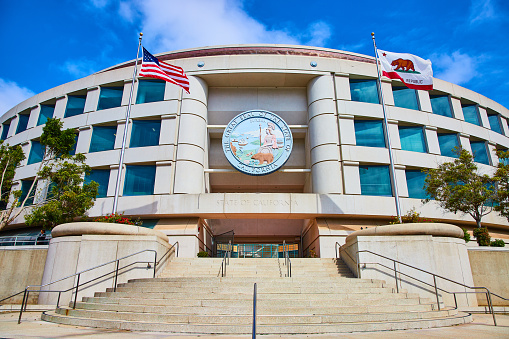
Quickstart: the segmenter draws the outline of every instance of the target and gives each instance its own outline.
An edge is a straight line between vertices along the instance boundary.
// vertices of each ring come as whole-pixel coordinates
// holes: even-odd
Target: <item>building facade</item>
[[[314,253],[323,257],[333,256],[336,241],[342,243],[348,234],[361,228],[387,224],[396,213],[394,194],[390,184],[389,157],[383,123],[383,114],[376,83],[377,74],[374,57],[349,52],[303,46],[269,45],[233,45],[170,52],[156,55],[161,60],[183,67],[190,79],[190,95],[172,84],[152,79],[138,78],[135,84],[118,207],[119,212],[145,220],[145,225],[164,232],[172,242],[179,241],[184,256],[195,256],[198,251],[220,252],[224,244],[233,241],[238,256],[256,256],[263,252],[277,253],[280,248],[252,244],[292,244],[296,255],[305,256]],[[508,109],[482,95],[448,82],[434,78],[434,91],[409,90],[398,81],[382,78],[382,88],[388,119],[388,137],[393,148],[397,188],[403,215],[414,208],[425,217],[470,228],[476,225],[470,217],[445,212],[434,203],[422,204],[424,176],[422,169],[433,168],[455,156],[452,148],[459,146],[472,152],[481,172],[492,173],[498,162],[496,149],[509,149]],[[134,61],[130,61],[38,94],[17,105],[1,117],[1,138],[11,145],[20,144],[27,157],[15,174],[16,188],[27,193],[40,163],[43,150],[38,140],[47,117],[63,118],[64,128],[76,129],[76,152],[84,153],[93,171],[86,179],[100,183],[98,198],[89,213],[91,218],[111,213],[116,182]],[[236,115],[253,109],[271,112],[282,118],[291,130],[293,145],[289,160],[276,172],[261,177],[244,174],[233,168],[224,153],[222,139],[225,128]],[[482,219],[494,237],[509,237],[509,223],[494,212]],[[11,232],[24,228],[22,215],[9,226]],[[47,190],[48,184],[40,181],[37,185],[40,200]]]

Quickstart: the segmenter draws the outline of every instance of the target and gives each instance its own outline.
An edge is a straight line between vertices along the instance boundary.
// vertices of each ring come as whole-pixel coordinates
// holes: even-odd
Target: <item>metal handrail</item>
[[[224,254],[223,259],[221,262],[221,267],[218,273],[218,277],[220,273],[222,278],[226,276],[226,266],[229,265],[229,260],[231,256],[232,246],[231,241],[229,241],[228,248],[228,249]]]
[[[471,293],[484,293],[486,296],[489,310],[492,315],[495,327],[497,325],[491,295],[493,295],[505,300],[509,300],[495,293],[491,293],[489,289],[485,287],[470,286],[433,273],[408,264],[376,253],[368,250],[361,250],[356,252],[357,257],[357,261],[354,260],[357,264],[359,270],[358,273],[358,278],[361,278],[359,253],[369,253],[393,262],[394,268],[388,266],[381,263],[373,262],[375,263],[362,263],[363,265],[372,264],[379,265],[388,269],[394,271],[397,291],[399,292],[398,279],[398,273],[405,276],[430,286],[434,286],[438,309],[440,311],[440,304],[438,290],[442,291],[446,293],[453,294],[455,302],[455,306],[457,309],[457,303],[456,294]],[[434,284],[427,283],[400,271],[398,272],[396,264],[400,264],[433,276]],[[437,277],[468,289],[482,289],[486,292],[451,292],[437,287]],[[339,255],[341,255],[342,247],[340,244],[339,251]],[[350,254],[346,252],[351,259],[353,260]]]
[[[57,301],[57,306],[58,308],[61,295],[63,293],[76,289],[73,307],[75,309],[79,291],[81,274],[116,262],[116,269],[81,284],[82,286],[102,278],[115,272],[114,291],[116,291],[118,275],[118,271],[139,263],[148,263],[147,269],[151,268],[150,265],[151,262],[143,261],[136,261],[123,267],[119,267],[119,261],[131,257],[144,252],[154,252],[154,258],[153,277],[155,277],[157,267],[168,253],[177,246],[176,255],[178,256],[179,243],[178,241],[171,246],[159,261],[157,261],[157,250],[148,249],[142,250],[112,261],[107,262],[62,278],[42,285],[28,285],[24,290],[1,300],[0,301],[1,302],[18,295],[24,292],[22,303],[20,309],[20,314],[18,320],[18,324],[20,324],[23,311],[26,311],[29,294],[30,292],[49,293],[59,293]],[[41,291],[42,288],[75,276],[77,276],[77,282],[75,286],[65,290],[45,291]],[[38,287],[40,290],[30,290],[31,287]]]
[[[253,339],[256,338],[256,313],[257,295],[257,283],[254,283],[253,302],[253,318],[252,333],[252,337]]]
[[[287,269],[287,272],[286,277],[291,277],[291,262],[287,248],[287,245],[284,239],[283,242],[283,255],[285,260],[284,263]]]

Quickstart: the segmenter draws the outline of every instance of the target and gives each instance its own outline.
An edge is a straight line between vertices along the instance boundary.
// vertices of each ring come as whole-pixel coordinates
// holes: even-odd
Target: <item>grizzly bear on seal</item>
[[[262,163],[267,162],[267,164],[270,164],[274,159],[274,157],[272,153],[255,153],[251,158],[259,161],[259,165],[264,164]]]

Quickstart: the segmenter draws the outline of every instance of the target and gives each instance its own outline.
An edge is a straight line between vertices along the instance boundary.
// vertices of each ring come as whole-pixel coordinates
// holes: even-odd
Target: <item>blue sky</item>
[[[395,52],[407,52],[431,59],[435,77],[455,83],[480,93],[509,108],[509,0],[350,1],[336,0],[293,1],[285,0],[84,0],[7,1],[0,0],[0,24],[4,51],[0,57],[3,67],[0,73],[0,114],[32,95],[125,61],[135,59],[138,33],[144,31],[144,45],[152,54],[179,49],[224,44],[251,43],[282,43],[318,46],[374,55],[370,33],[375,31],[379,48]]]

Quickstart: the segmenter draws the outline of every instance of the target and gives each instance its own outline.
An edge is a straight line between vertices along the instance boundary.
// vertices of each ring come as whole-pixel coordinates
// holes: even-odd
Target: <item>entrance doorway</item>
[[[232,249],[231,258],[284,258],[283,244],[232,244]],[[299,246],[298,242],[293,244],[285,244],[290,258],[294,258],[299,257]],[[217,253],[216,257],[223,257],[228,250],[229,244],[220,243],[216,244]]]

